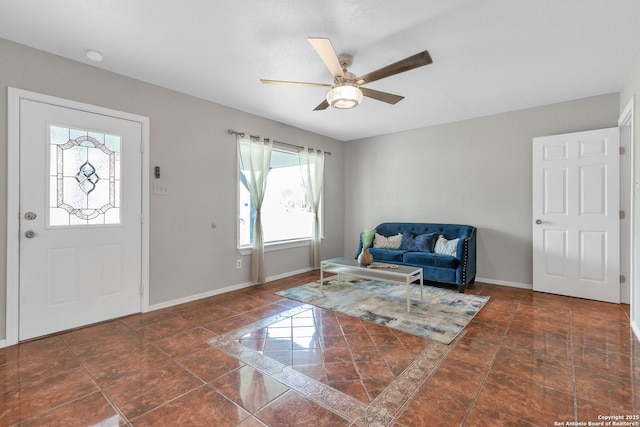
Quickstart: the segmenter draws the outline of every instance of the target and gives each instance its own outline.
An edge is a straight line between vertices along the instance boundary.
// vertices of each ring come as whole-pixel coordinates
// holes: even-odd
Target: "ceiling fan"
[[[394,105],[405,97],[362,87],[362,85],[423,66],[433,62],[428,51],[426,50],[359,77],[347,70],[352,64],[352,56],[347,54],[337,55],[329,39],[325,38],[307,38],[335,79],[333,84],[313,83],[260,79],[263,84],[273,84],[303,86],[330,87],[326,98],[313,111],[324,110],[330,106],[340,109],[347,109],[355,107],[361,103],[364,96]]]

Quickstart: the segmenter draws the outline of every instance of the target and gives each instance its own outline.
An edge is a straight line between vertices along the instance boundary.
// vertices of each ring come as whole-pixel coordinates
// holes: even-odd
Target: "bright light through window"
[[[262,217],[264,237],[264,242],[269,243],[311,238],[313,222],[313,213],[305,191],[301,176],[301,172],[297,153],[274,150],[272,151],[271,167],[267,181],[267,187],[262,209]],[[252,230],[255,217],[255,210],[251,202],[249,193],[240,176],[239,209],[240,214],[239,237],[240,246],[247,246],[251,245]]]

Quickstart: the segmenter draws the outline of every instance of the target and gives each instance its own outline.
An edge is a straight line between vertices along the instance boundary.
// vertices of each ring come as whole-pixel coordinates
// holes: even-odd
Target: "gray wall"
[[[250,278],[250,257],[241,257],[236,248],[236,182],[237,176],[235,138],[225,133],[228,128],[271,137],[279,141],[325,148],[334,154],[326,159],[325,188],[325,237],[322,248],[322,258],[339,256],[343,253],[344,177],[344,143],[335,140],[162,88],[0,39],[0,174],[3,178],[0,182],[0,339],[4,336],[5,324],[6,252],[7,92],[9,86],[150,117],[150,166],[161,166],[163,183],[171,194],[164,196],[150,196],[150,305],[159,304],[249,282]],[[310,268],[309,247],[267,253],[267,275],[272,277]],[[236,271],[236,261],[243,258],[243,268]],[[218,228],[210,228],[213,221]]]
[[[567,102],[353,141],[346,143],[346,171],[345,251],[347,255],[356,254],[359,232],[388,221],[463,223],[478,227],[477,277],[493,283],[532,286],[532,138],[542,136],[617,126],[620,99],[617,93]]]

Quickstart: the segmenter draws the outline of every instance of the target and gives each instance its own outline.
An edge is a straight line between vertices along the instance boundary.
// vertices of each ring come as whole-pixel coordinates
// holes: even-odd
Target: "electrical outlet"
[[[237,259],[236,263],[236,267],[237,269],[241,269],[242,267],[242,261],[241,259]]]

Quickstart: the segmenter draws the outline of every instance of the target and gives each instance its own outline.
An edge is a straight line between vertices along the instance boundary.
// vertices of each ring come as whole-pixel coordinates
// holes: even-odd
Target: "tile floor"
[[[455,342],[448,346],[278,297],[273,292],[318,279],[317,271],[145,314],[139,314],[6,348],[0,350],[0,426],[26,426],[123,425],[146,426],[349,426],[353,425],[432,426],[494,426],[498,425],[553,426],[602,421],[601,416],[624,416],[640,424],[640,344],[629,331],[629,307],[537,293],[527,290],[478,283],[467,292],[490,295],[491,299]]]

